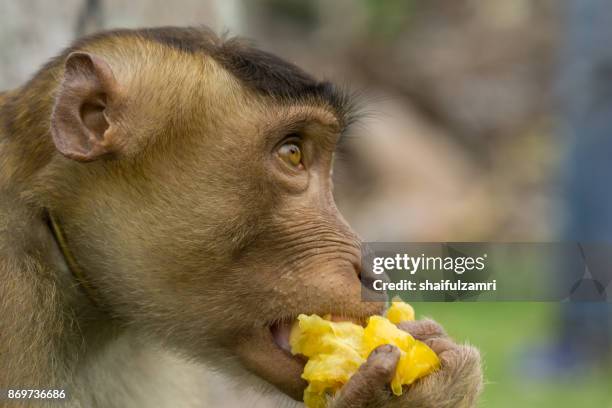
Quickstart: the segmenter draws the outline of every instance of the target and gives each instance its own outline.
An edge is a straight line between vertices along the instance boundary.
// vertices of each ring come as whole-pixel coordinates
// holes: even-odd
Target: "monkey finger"
[[[351,378],[347,384],[343,387],[333,401],[330,407],[337,408],[362,408],[375,406],[376,403],[388,399],[390,395],[390,390],[388,386],[394,375],[400,356],[400,350],[396,347],[392,345],[382,345],[371,352],[367,360]]]
[[[444,361],[445,353],[458,349],[460,346],[448,338],[435,337],[433,338],[425,339],[423,342],[427,345]]]
[[[423,341],[429,338],[442,337],[447,337],[446,333],[442,327],[436,322],[430,319],[422,319],[424,320],[410,321],[406,321],[402,322],[397,326],[401,329],[411,334],[415,339]]]

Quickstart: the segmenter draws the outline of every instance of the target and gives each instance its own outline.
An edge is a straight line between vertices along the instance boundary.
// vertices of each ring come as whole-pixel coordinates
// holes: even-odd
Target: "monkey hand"
[[[482,389],[482,375],[479,352],[473,347],[454,343],[445,333],[441,326],[431,320],[401,322],[398,327],[408,332],[415,338],[424,342],[438,354],[441,362],[441,369],[419,380],[410,386],[406,386],[402,396],[394,396],[391,392],[389,384],[394,375],[400,355],[399,349],[391,345],[383,345],[372,351],[367,360],[343,387],[329,404],[330,408],[470,408],[476,406],[477,399]]]

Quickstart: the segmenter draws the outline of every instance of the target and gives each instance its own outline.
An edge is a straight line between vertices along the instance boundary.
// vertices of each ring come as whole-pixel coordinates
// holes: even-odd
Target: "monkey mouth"
[[[298,401],[302,400],[304,390],[308,383],[301,378],[307,360],[304,356],[291,354],[290,337],[292,327],[297,320],[297,316],[290,319],[283,319],[269,324],[252,332],[240,341],[236,346],[235,352],[246,369],[262,378],[292,398]],[[331,315],[331,319],[335,321],[350,321],[363,325],[365,319]]]
[[[276,345],[291,356],[296,357],[291,351],[290,341],[290,337],[293,326],[297,323],[297,319],[290,320],[275,323],[270,326],[270,331]],[[335,322],[340,322],[347,321],[364,327],[367,319],[335,315],[328,315],[329,319]],[[306,361],[303,357],[298,355],[297,358],[301,360]]]

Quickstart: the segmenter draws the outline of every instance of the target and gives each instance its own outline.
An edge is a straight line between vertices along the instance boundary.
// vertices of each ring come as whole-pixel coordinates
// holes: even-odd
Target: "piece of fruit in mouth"
[[[308,358],[302,376],[309,384],[304,393],[304,402],[308,408],[322,408],[326,406],[326,395],[335,393],[342,387],[366,360],[371,351],[382,344],[391,344],[399,347],[401,355],[390,387],[395,395],[402,395],[402,385],[409,385],[418,379],[431,373],[439,367],[440,362],[436,354],[425,344],[415,339],[408,333],[394,326],[402,321],[414,320],[414,312],[411,306],[401,301],[394,301],[384,316],[371,316],[365,328],[351,322],[334,322],[329,317],[325,318],[315,315],[300,315],[293,327],[290,336],[291,351],[294,355],[299,354]]]

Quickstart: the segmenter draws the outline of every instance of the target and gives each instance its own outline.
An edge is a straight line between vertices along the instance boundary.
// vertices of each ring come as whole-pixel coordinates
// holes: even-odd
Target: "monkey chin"
[[[306,361],[298,356],[293,356],[288,349],[288,331],[283,330],[284,337],[286,332],[286,345],[284,340],[279,344],[276,333],[276,326],[263,328],[254,332],[248,337],[243,339],[236,348],[236,353],[245,368],[271,384],[290,397],[298,401],[302,401],[304,390],[308,384],[301,377]]]

